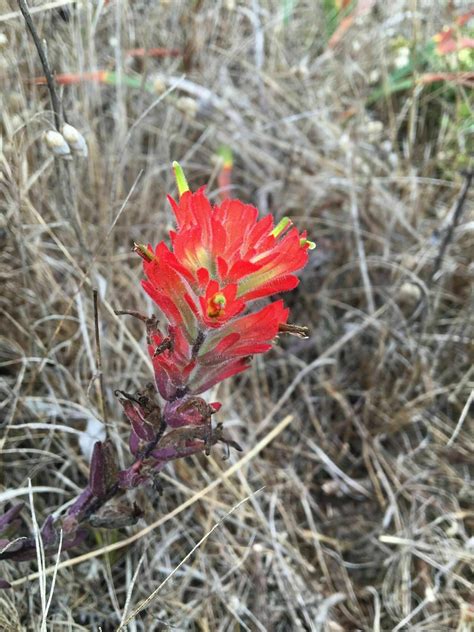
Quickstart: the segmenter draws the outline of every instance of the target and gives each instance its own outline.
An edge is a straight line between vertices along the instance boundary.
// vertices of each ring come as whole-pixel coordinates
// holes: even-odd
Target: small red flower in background
[[[446,26],[440,32],[432,37],[436,45],[436,50],[439,55],[445,55],[451,53],[460,51],[464,49],[474,49],[474,40],[469,36],[469,32],[463,34],[462,27],[466,26],[474,17],[474,8],[456,17],[455,26],[450,27]]]
[[[179,164],[174,163],[180,197],[178,203],[169,197],[177,222],[177,230],[170,232],[172,249],[162,242],[155,247],[136,246],[136,250],[144,260],[144,269],[147,279],[142,282],[144,289],[159,307],[168,320],[167,331],[161,331],[155,320],[149,334],[149,351],[153,362],[157,387],[163,398],[169,401],[201,393],[222,380],[249,367],[249,356],[269,350],[280,326],[287,322],[288,312],[281,300],[251,312],[254,300],[295,288],[299,281],[294,274],[308,262],[308,250],[315,245],[306,239],[306,232],[299,233],[288,218],[284,218],[275,226],[271,214],[259,220],[257,208],[229,198],[220,205],[212,206],[202,189],[191,193]]]

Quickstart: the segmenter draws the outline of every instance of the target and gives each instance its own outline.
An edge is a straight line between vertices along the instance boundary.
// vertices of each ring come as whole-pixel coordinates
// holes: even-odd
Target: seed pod
[[[88,151],[87,144],[82,134],[74,127],[66,123],[62,128],[62,134],[64,138],[73,152],[74,153],[83,157],[88,157]]]
[[[400,304],[411,307],[415,306],[420,300],[422,296],[422,290],[419,285],[409,281],[405,281],[400,287],[398,291],[397,297]]]
[[[19,529],[21,522],[19,515],[22,509],[23,509],[24,503],[19,503],[7,511],[0,518],[0,535],[10,535],[14,533]]]
[[[44,141],[49,150],[56,156],[61,158],[71,160],[71,150],[63,135],[55,130],[48,130],[44,135]]]
[[[166,83],[163,77],[159,75],[153,77],[151,81],[153,88],[154,92],[159,95],[163,94],[166,91],[167,87]]]
[[[199,108],[199,106],[196,100],[190,97],[179,97],[176,102],[176,107],[186,116],[191,119],[195,118]]]

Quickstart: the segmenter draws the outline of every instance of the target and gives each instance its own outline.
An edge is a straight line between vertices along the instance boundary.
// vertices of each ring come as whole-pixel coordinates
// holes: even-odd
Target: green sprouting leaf
[[[372,92],[367,99],[366,103],[369,105],[379,100],[380,98],[388,96],[394,93],[406,90],[412,87],[414,83],[414,79],[412,77],[396,82],[391,82],[390,80]]]
[[[335,31],[339,23],[340,18],[338,9],[335,3],[335,0],[323,0],[323,5],[322,5],[325,21],[325,31],[327,40],[329,40],[332,35]]]
[[[282,6],[282,19],[285,26],[289,25],[290,21],[297,3],[297,0],[281,0]]]

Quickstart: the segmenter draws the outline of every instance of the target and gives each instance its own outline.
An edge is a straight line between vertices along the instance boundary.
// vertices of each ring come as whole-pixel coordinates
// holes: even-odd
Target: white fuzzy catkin
[[[71,150],[63,135],[55,130],[48,130],[44,135],[44,141],[49,150],[56,156],[67,159],[71,159]]]
[[[164,93],[166,91],[167,87],[166,83],[162,75],[156,75],[150,79],[151,84],[153,85],[153,89],[155,93],[160,95]]]
[[[62,128],[62,134],[64,138],[73,152],[74,153],[81,156],[86,157],[88,156],[88,151],[87,144],[83,136],[76,128],[69,124],[64,124]]]
[[[198,104],[196,100],[190,97],[179,97],[176,102],[176,107],[184,114],[191,119],[195,117],[197,113],[199,108]]]

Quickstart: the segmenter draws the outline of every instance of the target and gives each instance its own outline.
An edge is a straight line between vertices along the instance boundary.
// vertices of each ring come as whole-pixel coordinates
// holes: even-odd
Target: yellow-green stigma
[[[221,293],[216,293],[208,302],[208,317],[216,317],[222,314],[226,305],[226,300],[225,296]]]
[[[271,232],[270,234],[276,238],[284,232],[292,223],[291,219],[288,217],[283,217]]]
[[[134,251],[138,254],[146,261],[150,262],[154,260],[155,256],[153,252],[149,250],[149,248],[143,244],[134,243]]]
[[[300,239],[300,243],[301,247],[306,247],[310,250],[312,250],[316,248],[316,246],[315,242],[313,242],[305,238],[301,238],[303,239]]]

